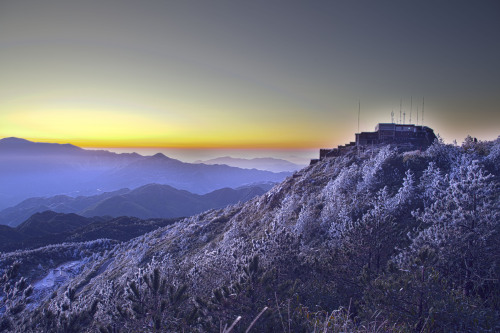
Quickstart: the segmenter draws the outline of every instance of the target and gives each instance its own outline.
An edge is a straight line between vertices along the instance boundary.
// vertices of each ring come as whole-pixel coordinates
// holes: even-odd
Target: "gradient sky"
[[[0,4],[0,137],[16,136],[38,141],[62,142],[94,147],[208,147],[301,148],[330,147],[353,140],[357,130],[358,101],[361,101],[360,130],[372,130],[377,122],[391,122],[391,110],[399,122],[400,98],[408,124],[412,96],[412,123],[416,122],[417,106],[421,116],[422,100],[425,96],[425,124],[431,127],[447,141],[462,141],[467,134],[483,139],[495,139],[500,133],[500,4],[498,0],[466,1],[355,1],[208,1],[52,0],[2,0]]]

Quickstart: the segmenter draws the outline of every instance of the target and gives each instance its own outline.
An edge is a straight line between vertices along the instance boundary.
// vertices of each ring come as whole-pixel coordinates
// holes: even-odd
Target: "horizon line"
[[[253,144],[231,145],[223,145],[219,144],[209,145],[199,145],[181,144],[173,145],[151,144],[126,144],[114,142],[105,143],[86,140],[68,140],[52,139],[11,136],[0,137],[0,140],[11,138],[26,140],[31,142],[40,143],[67,144],[73,145],[81,148],[96,149],[116,148],[117,149],[172,149],[195,150],[223,150],[227,149],[232,150],[302,150],[317,149],[325,145],[279,145]]]

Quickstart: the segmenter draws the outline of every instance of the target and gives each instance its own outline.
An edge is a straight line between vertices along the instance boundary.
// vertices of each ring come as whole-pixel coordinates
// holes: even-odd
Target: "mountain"
[[[14,156],[19,155],[25,157],[39,155],[45,156],[72,155],[77,155],[83,152],[83,149],[73,145],[69,144],[40,143],[33,142],[20,138],[11,137],[0,140],[0,155],[9,155]]]
[[[274,173],[267,171],[242,169],[223,165],[209,165],[185,163],[168,157],[160,153],[156,155],[144,158],[121,168],[113,170],[103,175],[100,179],[101,183],[106,183],[110,187],[116,188],[127,187],[137,187],[149,183],[165,184],[176,188],[185,190],[199,194],[207,193],[214,190],[226,187],[234,188],[254,183],[265,181],[279,182],[291,174],[288,172]]]
[[[24,222],[17,226],[16,230],[27,237],[39,237],[51,234],[63,233],[69,231],[71,231],[89,224],[94,221],[75,214],[65,214],[48,211],[40,213],[36,213]]]
[[[299,171],[262,196],[223,209],[204,212],[117,245],[108,242],[71,244],[32,251],[22,251],[1,255],[0,268],[4,272],[3,315],[0,320],[6,331],[30,332],[43,331],[166,331],[213,332],[229,326],[235,331],[316,331],[317,326],[350,332],[380,331],[459,332],[499,331],[500,261],[500,142],[500,138],[493,142],[469,142],[462,147],[436,142],[425,151],[411,151],[402,146],[371,146],[361,151],[346,149],[341,156],[324,159]],[[55,263],[39,267],[40,260],[55,252]],[[62,282],[44,283],[49,280],[54,269],[58,269]]]
[[[31,197],[45,196],[63,194],[71,196],[98,194],[106,184],[97,183],[96,179],[106,171],[124,166],[144,157],[137,154],[117,154],[105,151],[99,151],[85,150],[72,145],[66,144],[38,143],[16,138],[0,139],[0,208],[5,208]],[[119,189],[114,187],[110,191]]]
[[[249,159],[239,158],[235,158],[228,156],[224,156],[226,157],[222,157],[201,161],[203,160],[196,161],[196,163],[200,163],[212,165],[217,164],[222,165],[226,165],[240,168],[264,170],[274,172],[294,172],[299,170],[305,167],[305,165],[298,165],[286,160],[273,158],[257,158]]]
[[[70,213],[71,214],[58,213],[51,211],[46,211],[35,214],[15,228],[4,226],[0,226],[0,251],[7,252],[22,249],[36,248],[53,244],[68,242],[85,242],[105,238],[118,241],[127,241],[157,228],[171,224],[177,219],[153,219],[143,220],[138,218],[122,216],[118,218],[108,217],[95,217],[89,218]]]
[[[194,194],[184,190],[179,190],[167,185],[149,184],[133,190],[123,189],[112,192],[107,192],[99,195],[86,197],[82,196],[75,198],[61,195],[45,198],[30,198],[13,207],[6,208],[0,212],[0,224],[5,224],[14,227],[29,218],[34,214],[49,210],[60,213],[75,213],[86,217],[101,216],[117,217],[122,216],[132,216],[144,219],[151,218],[161,218],[184,217],[193,215],[209,209],[220,208],[242,201],[247,201],[256,196],[264,194],[269,188],[269,184],[253,185],[235,189],[225,188],[214,191],[204,195]]]
[[[278,182],[290,175],[290,173],[274,173],[267,171],[243,169],[225,166],[184,163],[161,154],[150,156],[142,156],[138,154],[118,154],[105,151],[87,150],[68,144],[38,143],[16,138],[0,139],[0,210],[14,205],[28,198],[61,195],[73,197],[82,196],[91,196],[124,188],[136,188],[151,183],[165,184],[199,194],[203,194],[220,188],[229,187],[234,188],[249,184],[269,181]]]
[[[130,192],[130,189],[122,189],[112,192],[107,192],[93,196],[84,196],[72,197],[64,195],[59,195],[51,197],[40,197],[30,198],[23,201],[15,206],[4,209],[0,211],[0,225],[3,224],[15,227],[28,219],[34,214],[46,211],[51,211],[59,213],[78,213],[108,198]]]
[[[22,234],[21,234],[16,230],[8,226],[2,225],[0,225],[0,244],[4,244],[21,242],[24,238]],[[5,248],[1,250],[0,251],[4,251],[5,249]],[[8,249],[11,250],[13,249]]]
[[[0,251],[11,251],[19,249],[38,247],[50,244],[62,243],[67,235],[71,234],[75,230],[82,228],[94,222],[104,220],[104,218],[87,218],[74,214],[68,214],[58,213],[51,211],[45,211],[33,215],[15,228],[7,226],[0,226],[0,239],[4,241],[0,244]]]
[[[179,190],[167,185],[149,184],[122,195],[112,197],[82,211],[81,214],[85,216],[133,216],[141,218],[159,218],[182,217],[193,215],[209,209],[220,208],[242,201],[247,201],[254,197],[266,193],[259,187],[250,187],[236,190],[230,188],[226,188],[214,191],[204,195],[198,195],[183,190]]]

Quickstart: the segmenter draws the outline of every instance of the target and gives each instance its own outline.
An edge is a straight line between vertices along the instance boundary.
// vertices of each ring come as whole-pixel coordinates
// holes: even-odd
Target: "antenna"
[[[411,118],[412,120],[412,97],[411,95],[410,106],[410,111],[409,122],[411,125],[412,121]]]
[[[394,112],[392,109],[391,116],[391,123],[394,123]]]
[[[405,120],[406,112],[403,112],[403,124],[405,124]]]
[[[358,133],[360,133],[360,99],[358,102]]]
[[[422,121],[421,123],[423,126],[424,122],[424,106],[425,100],[423,96],[422,103]]]
[[[417,106],[417,115],[416,119],[417,117],[416,125],[418,125],[419,112],[418,105]]]
[[[401,121],[402,109],[402,98],[400,101],[400,113],[399,122],[401,125]]]

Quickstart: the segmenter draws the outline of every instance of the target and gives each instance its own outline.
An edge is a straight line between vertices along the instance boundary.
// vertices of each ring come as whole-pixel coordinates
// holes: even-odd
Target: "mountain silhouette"
[[[196,194],[183,190],[176,189],[168,185],[148,184],[133,190],[123,189],[94,196],[82,196],[74,198],[62,195],[46,198],[40,197],[27,199],[15,206],[0,211],[0,224],[5,224],[14,227],[38,213],[49,210],[59,213],[76,213],[85,217],[102,216],[118,217],[123,216],[132,216],[144,219],[149,218],[161,218],[184,217],[193,215],[209,209],[220,208],[239,202],[244,202],[264,193],[269,189],[271,185],[249,186],[236,189],[224,188],[202,195]]]
[[[223,165],[209,165],[185,163],[159,153],[153,156],[143,156],[136,153],[126,154],[118,154],[103,150],[87,150],[68,144],[39,143],[17,138],[0,139],[0,210],[12,206],[28,198],[64,195],[72,197],[93,195],[125,188],[133,189],[151,183],[164,184],[199,194],[204,194],[225,187],[234,188],[254,183],[267,182],[279,182],[291,173],[275,173],[267,171],[242,169]]]

